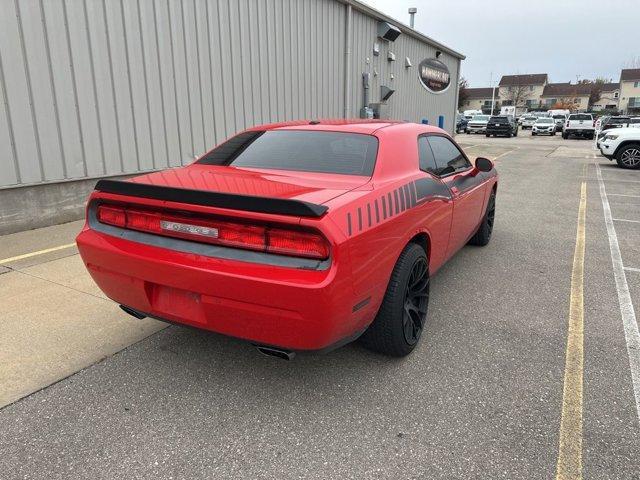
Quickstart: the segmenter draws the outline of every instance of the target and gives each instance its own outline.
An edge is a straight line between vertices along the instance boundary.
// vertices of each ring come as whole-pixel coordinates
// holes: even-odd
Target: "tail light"
[[[175,215],[163,212],[141,210],[109,205],[100,205],[97,209],[97,220],[102,223],[128,229],[198,242],[251,250],[283,255],[319,259],[329,258],[329,245],[324,236],[317,232],[263,225],[246,224],[208,218]]]

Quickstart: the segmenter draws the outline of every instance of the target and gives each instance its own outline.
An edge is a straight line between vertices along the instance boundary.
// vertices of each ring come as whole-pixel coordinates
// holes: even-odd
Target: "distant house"
[[[483,88],[466,88],[467,98],[462,104],[461,110],[480,110],[490,114],[492,98],[492,92],[493,88],[489,87]],[[495,101],[498,102],[498,90],[496,87],[495,92]]]
[[[566,109],[568,104],[573,105],[569,110],[585,112],[589,107],[589,100],[592,89],[592,84],[551,83],[544,86],[540,99],[541,103],[544,108],[551,108],[557,104],[564,104]]]
[[[626,114],[640,114],[640,69],[622,69],[620,79],[619,110]]]
[[[501,104],[505,106],[509,106],[517,103],[516,107],[525,107],[529,110],[539,108],[540,104],[540,98],[544,89],[548,82],[548,74],[543,73],[541,74],[503,75],[499,84],[499,95],[501,99]]]
[[[602,86],[602,89],[600,99],[595,102],[592,106],[592,111],[611,110],[618,110],[619,106],[620,92],[620,83],[607,83]]]

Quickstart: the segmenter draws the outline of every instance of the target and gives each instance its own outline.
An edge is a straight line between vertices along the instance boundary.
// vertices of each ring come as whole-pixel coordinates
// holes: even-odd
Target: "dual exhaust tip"
[[[254,345],[258,351],[267,356],[274,357],[284,360],[288,361],[292,360],[295,356],[295,352],[293,351],[281,349],[275,347],[271,347],[262,345]],[[124,305],[118,305],[122,310],[128,314],[138,319],[143,319],[147,317],[144,314]]]

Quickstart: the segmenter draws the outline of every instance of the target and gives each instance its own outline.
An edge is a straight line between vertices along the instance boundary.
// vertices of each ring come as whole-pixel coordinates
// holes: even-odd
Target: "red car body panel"
[[[90,196],[87,222],[77,238],[79,251],[91,276],[108,297],[121,304],[152,317],[209,330],[263,344],[294,350],[319,350],[342,344],[358,336],[373,320],[380,306],[393,268],[399,255],[408,242],[417,237],[426,245],[431,275],[467,242],[479,226],[491,191],[497,184],[496,172],[483,173],[475,168],[440,179],[419,169],[417,139],[420,134],[448,135],[438,128],[410,123],[324,121],[320,124],[297,122],[257,127],[253,130],[279,129],[332,131],[374,135],[378,140],[377,159],[372,177],[196,164],[137,177],[130,182],[188,189],[302,201],[327,207],[326,213],[317,217],[265,213],[95,191]],[[201,215],[216,215],[244,221],[317,230],[330,244],[330,259],[315,268],[265,263],[251,258],[218,257],[191,250],[188,242],[180,242],[181,248],[173,248],[174,243],[148,242],[149,235],[134,237],[120,230],[102,231],[91,217],[91,206],[101,202]]]

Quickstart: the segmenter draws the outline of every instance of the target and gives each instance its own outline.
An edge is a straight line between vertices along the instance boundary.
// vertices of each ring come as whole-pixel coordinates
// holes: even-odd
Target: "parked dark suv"
[[[499,116],[492,116],[489,120],[486,129],[486,137],[493,136],[495,137],[500,135],[509,137],[518,135],[518,124],[514,120],[512,116],[501,115]]]

